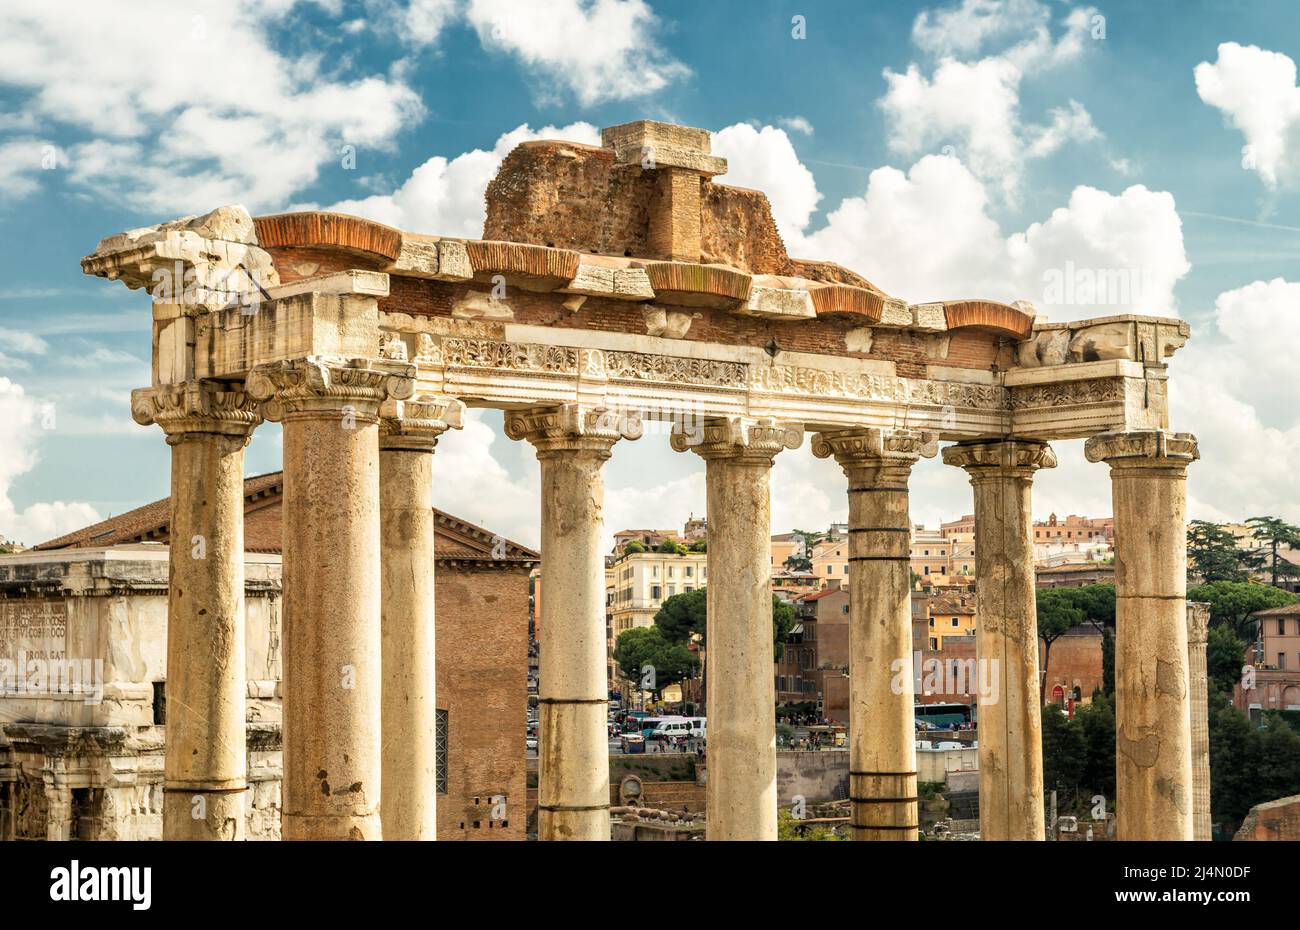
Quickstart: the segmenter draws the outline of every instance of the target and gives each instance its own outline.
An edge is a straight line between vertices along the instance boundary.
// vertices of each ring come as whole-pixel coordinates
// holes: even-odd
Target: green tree
[[[687,643],[693,635],[698,635],[701,647],[707,645],[707,599],[706,588],[698,588],[692,591],[670,597],[664,601],[654,618],[655,626],[663,631],[664,638],[672,642]],[[784,647],[795,624],[796,616],[794,608],[772,594],[774,661],[780,659],[784,653]]]
[[[1100,693],[1095,693],[1090,704],[1077,706],[1074,723],[1080,728],[1086,754],[1080,783],[1090,791],[1113,799],[1115,794],[1116,732],[1113,700],[1110,696]]]
[[[1050,654],[1053,643],[1071,629],[1085,621],[1086,617],[1084,610],[1076,604],[1078,589],[1060,588],[1039,588],[1036,593],[1038,635],[1044,644],[1043,665],[1044,673],[1040,675],[1040,704],[1044,703],[1046,672],[1050,667]]]
[[[707,552],[707,540],[699,540],[689,546],[689,551],[696,553],[703,553]]]
[[[1252,537],[1259,542],[1266,551],[1263,558],[1263,567],[1269,572],[1272,586],[1276,587],[1280,577],[1295,577],[1300,575],[1300,568],[1280,556],[1281,548],[1300,548],[1300,527],[1287,523],[1276,517],[1252,517],[1245,522],[1252,527]]]
[[[1221,581],[1241,582],[1246,580],[1248,573],[1243,563],[1244,554],[1239,547],[1233,534],[1221,525],[1201,520],[1193,520],[1188,524],[1187,537],[1188,576],[1206,583]]]
[[[675,540],[669,539],[664,539],[655,547],[655,551],[659,553],[679,555],[688,551],[685,545]]]
[[[624,548],[624,554],[627,555],[638,553],[642,553],[647,551],[646,547],[643,543],[634,540],[627,543]]]
[[[804,826],[801,821],[794,818],[790,811],[782,809],[778,811],[778,841],[838,841],[842,839],[832,829],[824,825]]]
[[[1102,654],[1103,692],[1112,698],[1115,692],[1115,639],[1113,629],[1105,628],[1102,632]]]
[[[1241,678],[1246,644],[1234,634],[1228,626],[1215,626],[1208,629],[1207,648],[1207,668],[1209,680],[1226,693],[1231,694],[1234,686]]]
[[[1044,774],[1044,786],[1047,791],[1052,790],[1065,791],[1079,788],[1087,761],[1087,747],[1081,727],[1074,724],[1056,705],[1044,707],[1042,715],[1042,743]]]
[[[689,592],[671,596],[665,600],[655,615],[654,623],[668,640],[684,644],[688,642],[693,634],[699,633],[702,641],[706,629],[707,619],[707,606],[706,589],[702,587]]]
[[[660,698],[663,689],[685,679],[699,664],[698,658],[685,644],[668,640],[658,626],[628,629],[619,635],[614,650],[614,657],[624,677],[640,686],[643,670],[652,666],[654,670],[652,691],[656,700]]]
[[[1254,622],[1250,617],[1254,612],[1291,603],[1296,600],[1295,596],[1279,589],[1259,583],[1218,581],[1192,588],[1187,594],[1189,600],[1209,603],[1211,608],[1211,625],[1228,625],[1239,638],[1249,639],[1248,633]]]
[[[814,546],[826,535],[818,532],[806,531],[795,529],[791,534],[801,544],[783,563],[786,569],[793,572],[808,572],[812,570],[811,556]]]

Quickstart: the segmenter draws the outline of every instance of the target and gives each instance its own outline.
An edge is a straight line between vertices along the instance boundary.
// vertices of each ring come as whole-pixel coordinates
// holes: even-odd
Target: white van
[[[679,718],[661,721],[652,734],[652,738],[657,739],[678,738],[682,737],[698,739],[707,739],[706,728],[706,718],[700,717],[683,717]]]

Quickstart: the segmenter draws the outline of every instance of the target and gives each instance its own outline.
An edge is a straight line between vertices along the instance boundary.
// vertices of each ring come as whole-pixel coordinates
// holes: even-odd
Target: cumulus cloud
[[[1048,124],[1025,122],[1021,115],[1020,87],[1025,78],[1080,57],[1097,13],[1091,8],[1076,8],[1065,17],[1060,37],[1052,37],[1050,9],[1038,0],[965,0],[959,7],[921,13],[914,22],[913,39],[918,48],[938,59],[930,75],[915,61],[902,72],[885,68],[886,92],[877,102],[886,118],[890,150],[909,157],[936,150],[962,155],[981,179],[1000,179],[1005,197],[1015,200],[1025,162],[1046,157],[1068,142],[1088,142],[1102,137],[1085,108],[1076,100],[1050,111]],[[977,58],[973,57],[993,46],[1000,51]]]
[[[1242,166],[1255,171],[1270,188],[1281,186],[1294,187],[1300,179],[1300,91],[1295,61],[1285,54],[1230,42],[1218,45],[1218,57],[1214,63],[1201,62],[1194,71],[1197,92],[1204,102],[1220,110],[1227,121],[1242,133],[1246,143],[1242,152]]]
[[[466,15],[484,47],[512,54],[542,79],[534,85],[535,94],[545,100],[559,99],[561,89],[571,92],[584,107],[605,101],[628,99],[652,94],[690,73],[687,67],[670,56],[657,41],[658,20],[645,0],[551,0],[545,4],[526,0],[469,0]]]
[[[94,508],[84,503],[59,501],[33,503],[19,511],[11,496],[14,480],[33,469],[39,461],[38,451],[44,432],[54,426],[48,407],[26,393],[22,386],[0,375],[0,447],[6,451],[0,458],[0,539],[10,539],[27,544],[34,544],[98,521],[101,517]]]
[[[242,201],[254,209],[282,205],[291,194],[312,182],[344,144],[378,147],[389,146],[399,130],[418,119],[424,110],[415,92],[400,80],[383,75],[341,76],[314,54],[291,55],[278,50],[272,31],[294,3],[264,4],[251,0],[206,6],[198,13],[165,0],[138,0],[127,17],[105,4],[85,4],[71,16],[65,6],[26,1],[11,6],[0,40],[0,83],[27,93],[24,106],[42,120],[96,136],[69,146],[70,181],[144,210],[179,212],[210,207],[214,203]],[[90,48],[112,49],[112,54],[85,55]]]
[[[712,151],[728,160],[728,173],[717,180],[723,183],[763,191],[768,195],[779,231],[787,241],[796,236],[809,222],[822,196],[818,191],[813,175],[800,161],[785,130],[769,126],[755,127],[744,122],[724,128],[712,135]]]
[[[1203,460],[1189,468],[1189,508],[1195,517],[1232,521],[1262,514],[1276,514],[1292,521],[1300,520],[1300,474],[1293,465],[1300,457],[1300,413],[1293,402],[1300,390],[1300,379],[1288,354],[1277,349],[1300,341],[1300,283],[1277,278],[1222,292],[1217,298],[1210,324],[1170,361],[1171,427],[1197,434]]]
[[[364,198],[340,201],[327,209],[361,216],[402,229],[441,235],[477,238],[482,235],[485,216],[484,193],[487,185],[495,175],[503,158],[520,143],[537,139],[560,139],[587,144],[599,144],[599,133],[590,123],[578,122],[562,127],[546,126],[534,131],[526,123],[500,136],[490,150],[476,149],[451,158],[435,155],[418,167],[403,184],[390,194],[379,194]]]

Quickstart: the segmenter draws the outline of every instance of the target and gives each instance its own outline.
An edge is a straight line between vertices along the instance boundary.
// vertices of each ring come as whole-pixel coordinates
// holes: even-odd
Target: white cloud
[[[1202,460],[1189,468],[1189,509],[1193,517],[1233,521],[1262,514],[1279,515],[1292,521],[1300,520],[1300,473],[1294,466],[1300,458],[1300,412],[1293,401],[1300,392],[1300,377],[1287,353],[1278,349],[1300,342],[1300,284],[1276,277],[1219,294],[1211,326],[1202,330],[1170,362],[1171,427],[1197,434]]]
[[[29,544],[38,543],[97,521],[101,518],[94,508],[85,503],[60,501],[34,503],[20,511],[12,501],[11,493],[14,480],[34,468],[39,460],[38,450],[44,430],[51,427],[48,413],[40,402],[26,394],[22,386],[4,377],[0,377],[0,447],[6,451],[0,458],[0,538],[6,538]]]
[[[144,210],[177,212],[240,200],[254,209],[282,206],[293,193],[312,182],[342,144],[388,147],[399,130],[417,119],[424,111],[416,94],[401,81],[381,76],[346,78],[325,69],[329,62],[316,54],[283,54],[274,47],[271,29],[294,4],[289,0],[270,6],[250,0],[205,6],[200,14],[165,0],[138,0],[127,17],[109,5],[88,2],[72,13],[66,6],[27,2],[8,12],[5,30],[0,35],[0,83],[28,92],[24,105],[45,123],[59,123],[97,137],[71,146],[71,181]],[[86,49],[112,49],[112,54],[86,55]]]
[[[545,100],[559,100],[561,88],[569,90],[584,107],[604,101],[630,99],[654,93],[690,73],[688,68],[668,55],[655,39],[659,21],[644,0],[550,0],[545,4],[528,0],[469,0],[467,16],[485,48],[509,52],[544,79],[533,86],[537,96]]]
[[[887,119],[890,150],[909,157],[935,150],[962,155],[981,179],[1001,179],[1004,196],[1014,202],[1026,161],[1047,157],[1069,141],[1086,142],[1101,138],[1086,109],[1076,101],[1050,111],[1051,122],[1044,125],[1023,122],[1020,111],[1020,88],[1025,77],[1076,59],[1082,52],[1095,10],[1088,8],[1073,9],[1064,19],[1064,31],[1058,40],[1051,36],[1049,8],[1037,0],[964,0],[960,7],[920,14],[914,23],[913,40],[920,49],[939,58],[929,77],[916,62],[900,73],[886,67],[884,76],[889,88],[877,102]],[[958,57],[975,55],[993,44],[1001,51],[972,61]]]
[[[434,463],[434,506],[530,547],[536,547],[539,542],[540,490],[538,464],[531,454],[531,447],[508,438],[497,428],[484,421],[485,410],[469,410],[462,430],[446,433],[439,441]],[[512,473],[502,463],[511,459],[521,462],[523,466]]]
[[[1218,57],[1214,63],[1202,62],[1194,70],[1197,92],[1204,102],[1222,111],[1226,119],[1243,134],[1246,144],[1243,150],[1242,166],[1256,171],[1269,187],[1293,186],[1300,181],[1300,89],[1297,85],[1297,71],[1295,61],[1285,54],[1229,42],[1218,45]]]
[[[889,293],[914,301],[980,296],[1007,301],[1029,299],[1042,314],[1061,320],[1123,312],[1177,315],[1174,285],[1190,270],[1173,196],[1135,184],[1118,195],[1084,186],[1075,188],[1067,205],[1054,210],[1047,219],[1006,237],[989,214],[989,199],[985,187],[956,157],[926,156],[905,173],[889,166],[872,172],[863,195],[847,198],[827,216],[826,225],[796,241],[799,255],[833,260],[861,273]]]
[[[327,209],[361,216],[405,230],[449,236],[482,237],[485,214],[484,193],[487,185],[495,175],[503,158],[521,142],[537,139],[560,139],[587,144],[599,144],[599,132],[585,121],[562,127],[547,126],[534,131],[526,123],[500,136],[491,150],[476,149],[449,159],[444,156],[434,156],[419,166],[403,184],[392,193],[338,202]]]
[[[759,190],[768,195],[779,231],[788,243],[806,227],[821,197],[812,174],[800,161],[786,132],[771,126],[755,127],[744,122],[724,128],[712,135],[713,153],[728,159],[728,173],[718,179],[722,183]]]
[[[810,121],[801,116],[793,116],[795,117],[784,118],[779,120],[780,125],[791,132],[796,132],[808,136],[812,136],[815,131],[813,126]]]

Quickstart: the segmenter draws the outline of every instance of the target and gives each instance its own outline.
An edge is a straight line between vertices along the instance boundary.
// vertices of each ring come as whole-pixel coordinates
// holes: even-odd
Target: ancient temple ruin
[[[788,256],[763,194],[714,182],[726,170],[704,131],[643,120],[603,130],[601,147],[552,140],[524,143],[507,156],[489,190],[483,239],[460,240],[321,211],[254,217],[236,206],[104,239],[82,268],[152,294],[154,382],[133,394],[134,419],[161,427],[172,450],[172,539],[202,541],[205,556],[171,561],[164,835],[174,838],[215,838],[237,817],[246,784],[242,509],[244,445],[264,418],[284,424],[283,837],[288,838],[431,838],[434,834],[432,484],[438,472],[435,446],[468,406],[503,408],[508,436],[534,445],[541,465],[541,552],[552,612],[541,633],[540,839],[609,839],[601,469],[617,441],[662,442],[705,459],[709,508],[708,838],[775,839],[777,818],[769,577],[769,474],[775,456],[803,442],[844,469],[850,528],[852,834],[860,840],[917,838],[912,676],[896,672],[910,657],[908,477],[918,458],[936,456],[969,473],[976,505],[979,656],[1001,663],[1001,699],[980,708],[981,832],[986,839],[1044,838],[1031,512],[1033,474],[1057,463],[1049,440],[1085,438],[1088,460],[1109,463],[1117,530],[1118,835],[1125,839],[1192,839],[1193,770],[1184,558],[1185,467],[1198,457],[1194,436],[1168,430],[1166,360],[1189,336],[1181,320],[1124,315],[1065,324],[1040,321],[1029,306],[969,298],[907,304],[842,266]]]

